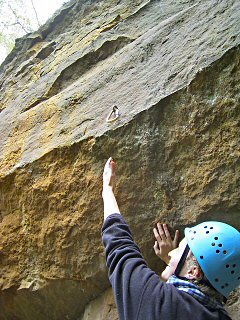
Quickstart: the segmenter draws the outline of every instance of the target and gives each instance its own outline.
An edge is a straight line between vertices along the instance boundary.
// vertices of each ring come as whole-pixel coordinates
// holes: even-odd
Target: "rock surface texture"
[[[163,266],[154,255],[152,228],[157,220],[168,222],[170,226],[181,228],[207,220],[220,220],[240,228],[240,31],[240,4],[238,0],[192,0],[98,1],[82,0],[69,2],[37,32],[18,40],[14,50],[0,67],[0,308],[0,320],[107,320],[118,319],[116,308],[108,280],[103,247],[101,241],[101,227],[103,220],[101,192],[101,177],[104,164],[110,155],[117,161],[117,196],[122,213],[127,220],[150,267],[159,273]],[[239,319],[240,305],[237,290],[229,300],[228,309],[234,320]],[[119,108],[120,116],[114,123],[105,121],[114,104]]]

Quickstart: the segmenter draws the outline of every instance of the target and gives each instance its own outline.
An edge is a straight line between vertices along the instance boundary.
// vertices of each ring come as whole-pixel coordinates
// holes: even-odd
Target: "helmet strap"
[[[187,244],[181,257],[176,268],[176,271],[175,269],[174,275],[181,279],[184,279],[185,281],[185,278],[179,276],[185,262],[188,254],[190,250],[189,246],[187,245],[189,244]]]

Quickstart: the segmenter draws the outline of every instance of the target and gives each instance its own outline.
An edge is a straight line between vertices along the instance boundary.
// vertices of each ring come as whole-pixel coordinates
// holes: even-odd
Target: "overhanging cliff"
[[[101,176],[104,163],[110,155],[116,160],[118,171],[117,195],[122,212],[128,221],[148,263],[158,273],[162,266],[154,255],[152,229],[155,220],[168,221],[172,227],[185,227],[208,219],[222,220],[240,229],[239,179],[240,175],[240,106],[240,46],[240,6],[238,1],[115,1],[70,1],[36,33],[28,35],[18,41],[14,50],[0,67],[0,229],[1,233],[0,258],[0,319],[40,319],[116,319],[117,315],[108,281],[100,232],[102,221]],[[120,116],[115,122],[107,123],[106,119],[114,104],[119,108]],[[239,312],[237,294],[230,301],[229,309],[235,320]]]

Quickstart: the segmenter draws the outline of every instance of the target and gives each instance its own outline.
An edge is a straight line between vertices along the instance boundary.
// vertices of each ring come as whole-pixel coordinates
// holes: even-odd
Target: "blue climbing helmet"
[[[240,232],[231,226],[222,222],[208,221],[207,222],[201,223],[191,228],[185,228],[185,236],[192,252],[196,258],[204,273],[208,280],[215,289],[227,298],[230,292],[240,285]]]

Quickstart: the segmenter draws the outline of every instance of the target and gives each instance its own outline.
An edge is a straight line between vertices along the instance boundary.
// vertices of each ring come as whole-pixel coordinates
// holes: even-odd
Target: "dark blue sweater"
[[[140,250],[133,240],[131,232],[124,218],[119,214],[111,214],[105,221],[102,230],[102,235],[103,241],[106,251],[107,266],[109,270],[109,277],[114,293],[120,320],[158,320],[162,319],[167,320],[186,320],[190,319],[199,320],[228,320],[230,319],[224,309],[218,310],[210,310],[189,294],[179,290],[171,284],[165,283],[160,280],[159,276],[149,269],[141,254]]]

